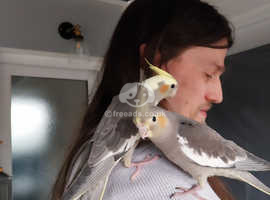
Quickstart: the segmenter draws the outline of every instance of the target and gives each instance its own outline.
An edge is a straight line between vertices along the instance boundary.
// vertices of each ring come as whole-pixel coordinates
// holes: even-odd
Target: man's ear
[[[144,58],[145,56],[145,50],[146,44],[144,43],[142,43],[139,47],[140,58]]]
[[[141,63],[144,63],[144,60],[145,56],[148,60],[149,58],[147,58],[145,52],[146,50],[147,45],[144,43],[142,43],[139,47],[140,59]],[[158,66],[160,65],[161,55],[159,51],[158,50],[155,54],[154,58],[152,62],[152,64]]]
[[[140,72],[139,72],[140,74],[139,77],[140,75],[139,80],[140,82],[144,80],[145,78],[145,70],[144,66],[145,60],[144,62],[145,55],[145,51],[146,45],[147,44],[143,43],[139,46],[139,53],[140,57],[139,60],[140,66],[139,64],[140,68]]]
[[[146,55],[146,53],[147,49],[146,51],[147,46],[146,43],[142,43],[139,47],[140,61],[140,79],[141,81],[144,76],[145,75],[141,75],[145,73],[143,72],[145,69],[144,70],[144,65],[146,65],[145,58],[148,59]],[[152,64],[156,66],[160,66],[160,67],[160,68],[166,71],[166,66],[161,66],[160,65],[161,57],[161,55],[159,51],[158,50],[155,54],[154,58],[153,59]],[[148,70],[146,70],[146,73],[147,73]]]
[[[157,66],[160,66],[161,59],[161,55],[159,51],[157,51],[154,57],[153,64]]]
[[[160,65],[160,69],[164,70],[164,71],[168,72],[168,70],[167,63],[164,63]],[[160,53],[159,52],[158,56],[159,54],[159,62],[161,58]]]
[[[145,60],[145,55],[146,45],[147,44],[143,43],[139,46],[139,54],[140,56],[139,61],[140,65],[140,69],[144,69],[145,62],[144,58]]]
[[[164,64],[160,66],[161,69],[167,71],[167,66]]]

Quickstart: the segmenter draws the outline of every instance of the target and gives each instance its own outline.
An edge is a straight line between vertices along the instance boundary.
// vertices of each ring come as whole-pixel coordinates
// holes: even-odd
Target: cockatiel
[[[76,156],[72,163],[71,170],[69,173],[69,178],[62,199],[65,200],[74,200],[79,199],[85,194],[87,195],[87,199],[92,200],[102,199],[110,173],[119,161],[123,158],[125,167],[129,167],[131,164],[131,160],[133,152],[140,139],[137,129],[133,122],[133,114],[138,106],[138,101],[135,101],[135,105],[131,103],[130,96],[135,97],[141,97],[138,99],[146,101],[146,105],[142,106],[157,105],[162,99],[174,96],[178,87],[177,81],[169,74],[150,64],[150,68],[158,74],[145,80],[142,84],[128,85],[128,87],[123,87],[119,95],[114,97],[112,101],[97,127],[91,140],[86,142]]]
[[[152,116],[146,116],[136,117],[135,122],[140,134],[142,138],[148,138],[165,154],[167,158],[185,171],[189,173],[192,177],[198,181],[198,184],[189,189],[178,188],[183,190],[183,192],[176,192],[171,196],[181,195],[194,192],[207,183],[207,178],[211,176],[222,176],[243,181],[266,193],[266,194],[270,195],[270,188],[265,185],[248,171],[266,171],[270,170],[270,162],[262,159],[256,156],[237,145],[233,141],[227,140],[220,135],[214,130],[205,124],[200,123],[173,112],[168,111],[156,106],[149,106],[147,112],[152,113]]]

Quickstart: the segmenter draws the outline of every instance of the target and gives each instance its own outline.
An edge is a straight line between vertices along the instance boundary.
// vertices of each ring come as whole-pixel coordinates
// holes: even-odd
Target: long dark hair
[[[68,168],[75,154],[79,149],[83,143],[91,138],[93,129],[97,126],[105,111],[114,96],[119,94],[120,90],[124,84],[139,81],[140,73],[140,69],[144,64],[143,60],[140,56],[139,48],[141,44],[146,44],[145,54],[149,60],[153,61],[154,56],[158,51],[160,54],[160,62],[155,64],[160,65],[177,56],[182,51],[191,46],[205,46],[213,48],[228,48],[232,46],[233,41],[232,32],[232,28],[226,18],[222,15],[212,6],[199,0],[136,0],[130,4],[121,17],[118,23],[111,39],[110,44],[103,61],[104,73],[102,80],[86,113],[77,139],[74,143],[73,147],[66,160],[59,174],[53,190],[53,199],[59,199],[64,190]],[[228,42],[226,46],[210,46],[214,43],[225,38]],[[225,189],[223,187],[220,194],[226,194]]]

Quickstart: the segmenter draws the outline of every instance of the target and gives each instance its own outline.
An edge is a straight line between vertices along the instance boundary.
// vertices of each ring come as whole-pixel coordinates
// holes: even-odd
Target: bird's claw
[[[130,167],[136,167],[136,169],[134,173],[132,174],[131,179],[133,181],[134,181],[136,177],[139,173],[140,170],[142,166],[150,163],[151,162],[156,160],[160,158],[160,156],[159,155],[153,156],[155,157],[150,158],[150,155],[147,155],[144,160],[139,162],[135,162],[131,163]]]
[[[184,195],[191,194],[198,198],[198,200],[207,200],[198,195],[196,191],[200,188],[199,186],[195,185],[194,187],[193,185],[190,189],[186,189],[181,187],[175,187],[176,190],[183,190],[180,192],[176,192],[171,195],[170,194],[170,198],[175,198],[173,197]]]

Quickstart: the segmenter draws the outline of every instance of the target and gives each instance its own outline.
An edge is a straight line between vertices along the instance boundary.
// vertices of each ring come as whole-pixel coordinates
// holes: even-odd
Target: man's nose
[[[221,82],[219,78],[217,80],[213,82],[214,83],[209,85],[208,91],[205,97],[206,97],[207,101],[212,102],[210,103],[215,103],[217,104],[222,102],[223,100],[223,95]]]

